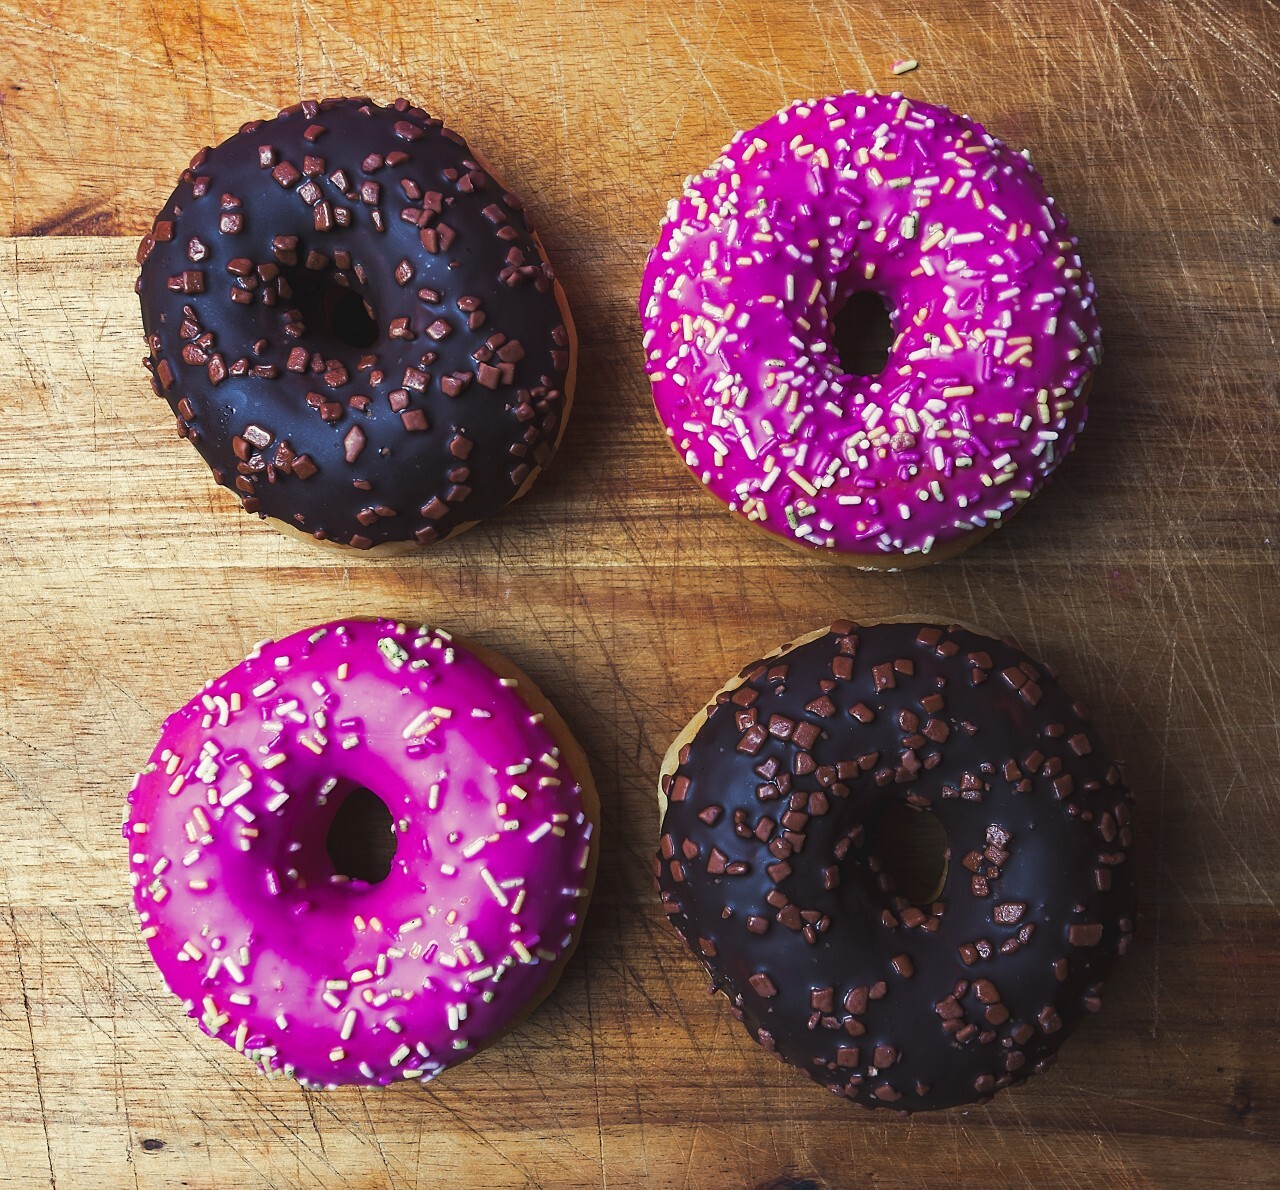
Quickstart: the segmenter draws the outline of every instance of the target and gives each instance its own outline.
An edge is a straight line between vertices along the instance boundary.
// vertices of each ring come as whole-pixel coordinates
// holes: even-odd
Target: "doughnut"
[[[560,444],[572,403],[577,348],[567,303],[520,201],[503,186],[461,137],[401,98],[386,108],[363,98],[303,102],[197,153],[140,245],[138,283],[152,386],[171,406],[179,430],[248,511],[321,541],[389,554],[439,541],[470,527],[525,493]]]
[[[1129,788],[1089,723],[1087,709],[1064,693],[1051,670],[1013,644],[966,628],[916,623],[860,627],[842,620],[745,667],[684,730],[663,761],[659,797],[662,817],[656,876],[664,910],[756,1042],[858,1105],[916,1112],[975,1102],[1047,1068],[1082,1017],[1100,1009],[1103,981],[1115,958],[1130,948],[1135,915]],[[894,868],[878,853],[890,811],[931,816],[946,836],[943,877],[915,903],[895,891]]]
[[[507,660],[447,633],[389,621],[340,620],[264,644],[168,718],[148,763],[129,794],[125,825],[134,900],[144,937],[166,986],[205,1032],[235,1047],[267,1074],[288,1076],[311,1088],[428,1080],[471,1056],[521,1021],[553,988],[578,939],[595,874],[599,804],[584,755],[539,689]],[[358,789],[374,792],[390,812],[396,848],[386,879],[373,883],[338,872],[325,843],[344,802]]]
[[[701,483],[734,511],[796,547],[836,552],[867,569],[902,569],[951,557],[1007,520],[1044,484],[1086,422],[1088,385],[1101,353],[1093,287],[1064,218],[1029,161],[975,123],[940,106],[869,92],[799,102],[735,138],[671,205],[645,269],[640,296],[645,362],[658,415],[673,446]],[[895,338],[883,370],[873,377],[848,374],[834,346],[835,322],[851,296],[866,290],[884,299]]]

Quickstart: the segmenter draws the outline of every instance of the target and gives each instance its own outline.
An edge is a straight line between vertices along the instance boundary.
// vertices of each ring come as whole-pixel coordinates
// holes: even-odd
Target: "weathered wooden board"
[[[1280,989],[1277,546],[1280,541],[1280,191],[1277,187],[1280,11],[1272,0],[764,5],[712,0],[681,6],[494,0],[390,10],[380,4],[0,3],[0,540],[0,600],[9,620],[0,703],[0,1183],[17,1186],[322,1185],[995,1186],[1275,1184]],[[762,1054],[728,1016],[666,925],[648,886],[656,763],[670,736],[741,661],[843,611],[862,618],[928,612],[1010,631],[1056,665],[1103,717],[1139,794],[1142,933],[1099,1018],[1086,1024],[1053,1073],[984,1107],[901,1122],[855,1112]],[[319,1094],[260,1079],[235,1053],[200,1036],[161,988],[134,927],[118,825],[125,791],[167,712],[260,639],[346,612],[430,618],[506,651],[555,698],[589,750],[605,803],[605,863],[584,943],[558,992],[516,1035],[429,1088]],[[869,575],[781,548],[723,514],[684,474],[652,421],[633,297],[664,200],[732,134],[797,96],[892,85],[971,112],[1032,153],[1076,225],[1102,294],[1106,352],[1090,428],[1056,482],[1021,518],[958,562],[906,575]],[[531,497],[489,525],[427,554],[385,563],[305,548],[233,509],[147,388],[133,287],[133,247],[191,151],[300,96],[405,93],[471,136],[528,199],[576,309],[584,349],[578,409],[561,457]],[[921,69],[894,80],[889,63],[908,55]]]

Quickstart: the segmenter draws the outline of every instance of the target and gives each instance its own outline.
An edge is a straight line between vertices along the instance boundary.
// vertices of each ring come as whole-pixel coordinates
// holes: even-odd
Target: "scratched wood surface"
[[[911,1186],[1276,1184],[1280,1008],[1278,678],[1280,190],[1277,186],[1280,12],[1273,0],[756,4],[488,0],[402,7],[253,0],[195,5],[0,0],[0,595],[7,622],[0,699],[0,1184],[19,1186]],[[867,619],[919,611],[1012,631],[1098,709],[1140,797],[1141,942],[1052,1073],[981,1108],[898,1121],[854,1111],[763,1054],[731,1020],[661,918],[648,878],[657,758],[700,700],[744,660],[843,611]],[[311,1093],[261,1079],[232,1050],[203,1038],[162,990],[135,928],[118,830],[124,794],[167,712],[261,639],[348,612],[432,619],[508,652],[558,703],[588,749],[605,803],[604,864],[584,943],[558,991],[517,1034],[429,1088]],[[642,374],[634,293],[665,199],[733,133],[797,96],[892,85],[983,117],[997,134],[1029,149],[1075,223],[1100,289],[1106,351],[1090,427],[1051,491],[963,560],[908,575],[870,575],[783,549],[730,519],[686,477],[655,427]],[[555,468],[520,507],[434,552],[386,563],[310,549],[235,511],[146,386],[134,283],[133,247],[191,152],[289,101],[333,93],[407,94],[470,136],[528,200],[573,302],[583,341],[578,410]],[[889,64],[911,55],[921,69],[895,81]]]

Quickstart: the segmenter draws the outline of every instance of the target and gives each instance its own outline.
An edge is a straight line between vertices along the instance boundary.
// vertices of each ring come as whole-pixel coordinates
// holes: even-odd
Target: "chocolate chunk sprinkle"
[[[1026,904],[1022,902],[1005,902],[995,906],[992,916],[994,921],[1000,924],[1009,925],[1017,924],[1021,919],[1027,908]]]
[[[1077,947],[1091,947],[1096,946],[1100,943],[1103,933],[1103,926],[1099,923],[1092,923],[1088,924],[1072,924],[1068,930],[1068,940],[1071,945]]]
[[[352,426],[345,435],[343,441],[345,459],[349,464],[357,461],[366,443],[366,436],[363,430],[358,426]]]
[[[891,1066],[897,1061],[898,1055],[896,1049],[889,1045],[877,1045],[874,1049],[871,1064],[879,1070],[884,1070]]]
[[[774,983],[766,973],[758,972],[750,977],[749,982],[752,987],[761,998],[769,999],[777,996],[777,989]]]

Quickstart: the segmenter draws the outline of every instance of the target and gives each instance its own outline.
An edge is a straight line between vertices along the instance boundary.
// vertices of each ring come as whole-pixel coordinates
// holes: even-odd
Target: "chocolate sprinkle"
[[[142,242],[139,290],[154,386],[221,483],[238,493],[246,509],[301,527],[319,539],[365,548],[391,541],[434,541],[498,511],[552,454],[564,421],[569,339],[551,281],[523,207],[479,168],[464,140],[403,99],[386,108],[361,98],[298,104],[197,156]],[[360,347],[338,313],[351,294],[360,300],[377,336]],[[237,453],[235,442],[251,443],[248,425],[291,445],[291,466],[278,465],[266,447]],[[468,459],[466,483],[449,477],[459,458]],[[438,504],[444,514],[429,520],[410,511]],[[440,311],[457,303],[462,319]],[[369,516],[379,506],[402,514]],[[412,389],[412,403],[392,396]]]
[[[719,697],[669,777],[658,882],[665,911],[756,1040],[841,1096],[867,1106],[919,1111],[970,1103],[1045,1069],[1081,1018],[1099,1009],[1102,983],[1115,957],[1130,947],[1135,899],[1128,840],[1130,795],[1117,766],[1057,680],[1013,645],[958,628],[915,624],[860,628],[842,621],[829,633],[774,659],[744,667],[738,685]],[[875,853],[878,818],[903,802],[934,816],[946,831],[951,858],[942,891],[930,904],[914,905],[894,893],[893,875]],[[974,686],[969,674],[989,671],[1003,679]],[[687,846],[717,862],[681,859]],[[1033,683],[1039,696],[1032,702],[1019,694]]]

